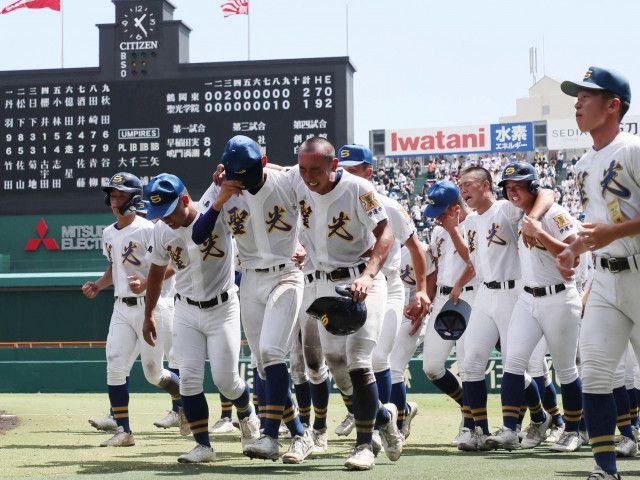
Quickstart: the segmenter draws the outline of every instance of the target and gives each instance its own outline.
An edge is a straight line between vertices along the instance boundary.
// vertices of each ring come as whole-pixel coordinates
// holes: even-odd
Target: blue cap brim
[[[169,204],[165,204],[157,205],[150,204],[147,211],[147,219],[150,220],[164,217],[171,214],[175,209],[181,196],[178,196],[174,201]]]
[[[563,81],[561,84],[561,91],[570,96],[577,97],[578,93],[582,90],[586,89],[591,90],[605,90],[605,89],[595,84],[595,83],[583,81],[584,82],[579,82]]]
[[[364,163],[370,165],[369,163],[363,160],[359,161],[355,161],[351,160],[352,161],[346,160],[348,161],[339,161],[338,164],[339,167],[347,167],[356,166],[360,165]]]
[[[434,218],[441,216],[446,210],[449,207],[445,206],[438,206],[429,204],[426,207],[423,211],[423,216],[427,217]]]

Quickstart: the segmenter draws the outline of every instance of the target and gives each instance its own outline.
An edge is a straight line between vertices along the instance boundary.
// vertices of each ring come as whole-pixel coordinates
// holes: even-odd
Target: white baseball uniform
[[[518,250],[522,275],[521,279],[523,287],[513,310],[509,329],[507,354],[505,362],[505,371],[517,375],[524,375],[532,357],[532,353],[542,339],[546,340],[542,347],[542,359],[548,346],[561,384],[571,384],[578,376],[575,360],[579,333],[579,322],[581,310],[581,301],[574,281],[565,281],[557,270],[554,257],[540,244],[530,249],[525,246],[521,235]],[[562,241],[577,233],[576,225],[566,208],[554,203],[540,220],[543,230],[556,239]],[[530,372],[534,376],[544,376],[544,371]]]
[[[379,339],[373,352],[372,363],[374,373],[385,371],[390,368],[390,356],[396,341],[403,317],[403,309],[405,302],[405,294],[403,282],[400,275],[401,259],[401,247],[412,235],[416,234],[415,225],[403,207],[396,201],[384,195],[377,194],[378,200],[385,210],[389,218],[389,224],[394,236],[394,242],[387,258],[381,270],[387,281],[387,293],[384,316]]]
[[[137,216],[131,224],[120,230],[114,223],[103,231],[103,253],[108,259],[112,267],[112,274],[115,301],[107,338],[106,354],[107,358],[107,384],[114,386],[123,385],[129,373],[136,348],[139,348],[145,377],[150,383],[157,385],[165,379],[170,378],[171,373],[163,368],[164,338],[172,332],[166,328],[171,322],[171,310],[158,306],[152,311],[157,321],[157,344],[153,347],[143,341],[142,330],[144,319],[144,294],[134,294],[129,287],[128,277],[133,275],[147,278],[150,263],[145,255],[151,240],[154,224],[146,219]]]
[[[456,346],[456,357],[458,362],[460,378],[465,382],[464,359],[466,331],[458,341],[443,340],[434,328],[435,319],[444,305],[449,299],[450,292],[466,268],[466,262],[460,257],[448,232],[442,226],[436,226],[432,232],[430,246],[430,250],[437,267],[437,291],[432,310],[426,330],[424,344],[423,369],[430,380],[437,380],[444,377],[446,361],[454,345]],[[458,226],[459,231],[466,240],[472,254],[476,247],[474,233],[469,233],[475,214],[469,214]],[[478,283],[475,277],[463,287],[460,298],[472,305],[478,287]]]
[[[241,396],[246,385],[239,376],[238,367],[240,348],[240,315],[237,288],[234,283],[234,254],[230,234],[218,223],[203,245],[196,245],[191,239],[194,221],[189,226],[172,229],[163,222],[156,222],[148,258],[154,264],[163,266],[171,263],[176,273],[176,296],[173,341],[173,348],[180,367],[180,390],[182,395],[192,396],[203,392],[205,362],[208,355],[213,381],[224,396],[232,400]]]
[[[246,190],[239,196],[234,196],[225,203],[218,218],[235,238],[243,275],[240,288],[242,324],[251,350],[256,357],[259,373],[264,377],[264,367],[284,363],[291,346],[292,333],[302,300],[304,284],[302,271],[293,263],[292,258],[297,245],[298,215],[298,205],[287,173],[269,169],[266,173],[266,181],[255,195]],[[217,198],[216,188],[213,184],[202,197],[202,201],[213,201]]]
[[[464,334],[466,338],[473,339],[465,344],[465,357],[463,365],[467,381],[473,382],[485,380],[485,368],[491,352],[499,338],[501,342],[503,360],[506,354],[507,333],[512,311],[518,296],[517,282],[520,277],[520,269],[517,246],[518,238],[518,223],[523,213],[506,200],[496,200],[488,210],[481,214],[468,217],[469,224],[466,228],[474,238],[474,247],[471,258],[479,284],[474,300],[468,326]]]
[[[640,296],[637,292],[640,278],[640,235],[616,240],[595,252],[595,271],[590,295],[585,310],[580,336],[580,352],[582,364],[583,389],[584,393],[605,394],[612,391],[614,373],[630,340],[637,357],[640,357]],[[585,153],[575,166],[576,177],[585,215],[585,222],[612,224],[637,217],[640,213],[640,172],[638,162],[640,158],[640,139],[628,133],[619,133],[611,143],[599,150],[592,149]]]
[[[361,256],[375,244],[375,237],[372,232],[380,222],[388,218],[383,207],[379,204],[372,184],[341,169],[336,173],[342,177],[328,194],[321,195],[310,191],[301,179],[298,168],[294,167],[288,173],[291,183],[291,187],[295,189],[302,219],[302,224],[307,234],[307,252],[312,258],[316,268],[316,293],[318,297],[339,295],[334,291],[337,284],[350,283],[359,276],[369,258]],[[322,348],[338,388],[346,395],[352,395],[351,379],[348,372],[357,369],[370,369],[372,365],[372,351],[380,335],[386,291],[386,281],[380,271],[376,276],[365,300],[367,308],[367,322],[357,332],[344,337],[334,336],[323,329],[319,329]]]

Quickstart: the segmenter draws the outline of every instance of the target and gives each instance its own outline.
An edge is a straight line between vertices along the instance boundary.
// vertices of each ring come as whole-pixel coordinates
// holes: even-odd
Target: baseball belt
[[[329,272],[315,271],[315,279],[322,279],[323,275],[327,280],[333,281],[337,281],[349,278],[351,277],[351,272],[356,270],[361,274],[367,266],[363,263],[362,263],[353,267],[341,267]]]
[[[187,303],[191,305],[196,306],[202,309],[206,309],[214,307],[225,302],[230,298],[228,292],[224,292],[216,297],[210,300],[204,301],[196,301],[191,299],[187,297],[183,297],[179,294],[176,294],[176,298],[179,300],[184,299]]]
[[[139,303],[141,306],[143,302],[145,297],[120,297],[116,296],[114,297],[116,301],[120,301],[128,306],[135,306]]]
[[[540,287],[532,287],[524,286],[524,291],[530,294],[534,297],[542,297],[550,295],[564,291],[567,287],[563,284],[557,284],[552,286]]]
[[[441,286],[439,289],[440,294],[444,295],[448,295],[452,292],[453,288],[454,287],[446,286]],[[461,290],[464,291],[473,291],[475,287],[471,286],[466,286]]]
[[[513,289],[515,286],[515,281],[513,280],[508,280],[510,281],[500,282],[496,281],[488,282],[484,282],[484,285],[489,289]]]

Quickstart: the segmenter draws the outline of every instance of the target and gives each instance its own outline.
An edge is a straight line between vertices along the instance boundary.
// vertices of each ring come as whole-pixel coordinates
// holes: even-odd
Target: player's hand
[[[296,247],[296,251],[292,257],[292,261],[296,264],[296,266],[302,270],[303,269],[305,264],[304,262],[306,258],[307,253],[304,247],[300,244],[299,243]]]
[[[421,328],[423,323],[423,319],[411,319],[411,327],[409,333],[410,336],[414,336]],[[409,318],[408,315],[407,318]]]
[[[436,219],[436,223],[440,224],[447,232],[450,232],[457,228],[459,224],[459,217],[458,212],[454,209],[449,209],[452,211],[447,211]]]
[[[225,180],[225,176],[224,167],[222,164],[218,164],[216,170],[213,175],[213,182],[218,186],[220,186],[223,182]]]
[[[243,183],[237,180],[224,180],[221,185],[221,187],[213,206],[218,212],[223,204],[224,205],[232,196],[240,196],[242,193]]]
[[[86,298],[91,299],[95,298],[99,292],[100,291],[98,285],[94,282],[90,281],[86,281],[81,288],[83,294]]]
[[[139,294],[143,293],[146,289],[147,285],[147,281],[145,277],[138,276],[132,275],[127,277],[128,282],[130,290],[135,294]]]
[[[522,226],[522,231],[523,239],[526,240],[525,243],[530,248],[537,244],[537,239],[542,231],[542,226],[541,222],[529,216],[525,215],[523,219]],[[533,245],[527,244],[530,239],[533,243]]]
[[[462,286],[456,283],[452,289],[451,294],[450,292],[449,298],[454,300],[453,301],[454,305],[457,305],[458,303],[459,298],[462,292]]]
[[[142,329],[143,335],[144,340],[151,346],[155,346],[155,340],[157,339],[156,324],[155,320],[152,316],[148,318],[145,318]]]
[[[564,279],[569,280],[573,278],[575,273],[575,269],[579,263],[579,257],[575,255],[573,249],[568,246],[561,252],[556,256],[556,266],[559,272],[560,272]]]
[[[586,247],[591,251],[598,250],[611,243],[617,239],[616,231],[616,227],[613,225],[598,223],[583,223],[581,232],[580,230],[577,235],[582,238],[582,240]]]
[[[426,292],[418,291],[420,292],[416,292],[415,298],[405,307],[404,311],[405,317],[409,319],[413,322],[418,320],[422,321],[429,311],[431,307],[431,302]]]
[[[373,278],[365,273],[354,280],[351,285],[351,291],[353,294],[353,299],[357,302],[361,302],[365,300],[369,289],[373,286]]]

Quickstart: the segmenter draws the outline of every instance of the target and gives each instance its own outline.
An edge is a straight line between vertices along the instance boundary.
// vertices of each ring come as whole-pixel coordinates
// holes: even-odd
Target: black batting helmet
[[[507,198],[505,185],[507,181],[528,181],[528,191],[533,194],[537,194],[539,187],[539,178],[535,167],[531,164],[527,162],[512,162],[506,166],[502,174],[501,180],[497,185],[503,189],[503,194],[504,198]]]
[[[342,336],[352,334],[361,328],[366,321],[367,311],[365,303],[354,301],[348,285],[337,285],[335,289],[339,296],[321,297],[316,299],[306,311],[311,316],[317,318],[328,332],[334,335]]]
[[[443,306],[436,318],[434,322],[434,328],[443,339],[448,340],[458,340],[462,335],[466,328],[470,314],[471,308],[469,304],[463,300],[459,299],[457,304],[454,304],[453,299],[449,299]]]
[[[141,180],[136,176],[127,172],[119,172],[112,176],[108,184],[102,187],[102,190],[106,193],[105,198],[105,204],[110,207],[110,194],[114,189],[131,194],[131,199],[124,205],[119,208],[120,214],[125,215],[132,213],[143,206],[142,193],[143,195],[143,189]]]

